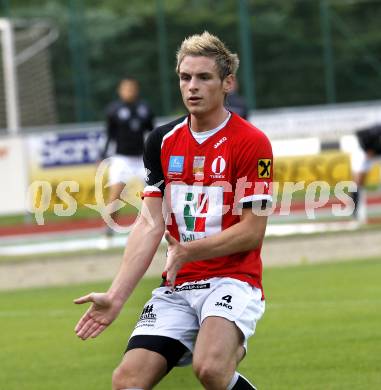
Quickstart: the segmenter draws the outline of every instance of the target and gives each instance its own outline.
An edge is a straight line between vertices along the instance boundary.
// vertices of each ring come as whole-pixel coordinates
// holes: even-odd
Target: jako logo
[[[227,138],[226,137],[222,137],[214,146],[215,149],[219,147],[220,145],[226,141],[227,141]]]

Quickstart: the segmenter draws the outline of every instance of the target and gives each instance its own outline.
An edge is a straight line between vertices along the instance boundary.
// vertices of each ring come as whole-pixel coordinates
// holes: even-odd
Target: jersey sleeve
[[[143,191],[143,197],[162,197],[164,193],[165,184],[164,183],[164,176],[161,163],[161,145],[162,137],[159,132],[156,130],[149,134],[146,141],[144,146],[143,157],[144,164],[146,172],[146,185]]]
[[[273,163],[273,156],[271,144],[266,135],[258,130],[240,142],[238,155],[236,161],[237,183],[236,181],[235,198],[239,205],[243,207],[251,207],[254,202],[261,202],[262,208],[266,206],[267,202],[271,204],[272,200]]]
[[[188,117],[183,116],[171,122],[158,127],[149,134],[144,146],[143,159],[146,171],[146,186],[143,192],[143,197],[163,197],[165,188],[165,179],[161,161],[161,149],[164,136],[176,126],[183,122]]]

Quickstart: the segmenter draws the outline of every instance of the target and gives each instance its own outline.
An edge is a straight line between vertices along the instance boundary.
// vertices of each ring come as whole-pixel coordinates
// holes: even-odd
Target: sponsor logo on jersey
[[[207,194],[203,193],[199,193],[198,196],[191,192],[187,192],[185,196],[185,202],[183,214],[186,227],[186,231],[190,233],[199,232],[205,232],[205,228],[206,218],[208,212],[209,202]],[[186,234],[182,233],[182,237],[183,241],[191,241],[195,240],[195,234]]]
[[[119,119],[123,120],[127,120],[131,117],[131,113],[130,109],[126,107],[123,107],[118,110],[117,114],[119,118]]]
[[[201,239],[207,236],[218,233],[222,230],[222,221],[224,209],[224,190],[222,186],[203,186],[198,183],[190,185],[182,183],[172,182],[166,187],[170,192],[170,197],[169,201],[171,207],[172,215],[175,219],[178,230],[180,242],[186,242]]]
[[[210,287],[210,283],[203,283],[199,284],[191,284],[185,285],[180,287],[180,286],[175,287],[175,291],[177,292],[182,291],[196,290],[203,289],[209,289]]]
[[[193,174],[195,175],[195,179],[198,180],[203,180],[204,178],[204,170],[205,160],[205,156],[194,156],[193,167]]]
[[[168,171],[168,173],[176,173],[178,174],[183,172],[184,164],[184,156],[170,156]]]
[[[221,138],[214,146],[215,149],[217,149],[220,145],[226,141],[227,141],[227,136],[226,138],[225,136]]]
[[[215,158],[212,163],[212,172],[215,174],[210,176],[213,178],[219,178],[217,179],[223,178],[226,176],[222,174],[224,171],[226,167],[226,163],[225,159],[221,156],[219,156]]]
[[[272,160],[270,159],[259,159],[258,162],[258,178],[270,178],[271,174],[271,170]]]
[[[187,234],[189,233],[181,233],[181,236],[182,242],[188,242],[196,240],[196,238],[194,234],[193,233]]]

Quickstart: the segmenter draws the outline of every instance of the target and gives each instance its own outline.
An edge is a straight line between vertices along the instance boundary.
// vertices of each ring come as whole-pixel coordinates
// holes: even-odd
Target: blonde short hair
[[[221,80],[230,74],[236,75],[239,64],[239,59],[237,54],[231,52],[219,38],[205,31],[201,34],[197,34],[187,37],[182,43],[176,55],[177,60],[176,71],[179,74],[179,67],[185,56],[201,56],[213,58],[215,59],[217,67]]]

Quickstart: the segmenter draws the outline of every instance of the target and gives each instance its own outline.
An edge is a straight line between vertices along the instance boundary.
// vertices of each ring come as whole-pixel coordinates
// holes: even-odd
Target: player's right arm
[[[128,241],[125,249],[121,266],[108,291],[104,293],[94,293],[94,292],[74,300],[75,304],[92,303],[89,308],[79,321],[75,328],[76,335],[84,340],[90,337],[94,338],[98,335],[109,325],[113,322],[120,312],[124,304],[131,294],[149,266],[159,245],[165,229],[164,220],[162,212],[162,197],[148,197],[143,200],[142,208],[140,213],[128,238]]]
[[[126,301],[149,266],[164,233],[165,226],[162,208],[164,188],[164,175],[161,163],[161,145],[164,134],[169,131],[177,124],[185,119],[184,117],[160,127],[150,133],[145,143],[143,158],[145,167],[147,171],[146,186],[144,190],[144,198],[140,214],[129,236],[120,269],[108,291],[104,293],[92,293],[73,301],[78,304],[92,302],[91,306],[78,323],[75,329],[78,336],[83,339],[95,337],[105,329],[118,315]]]

